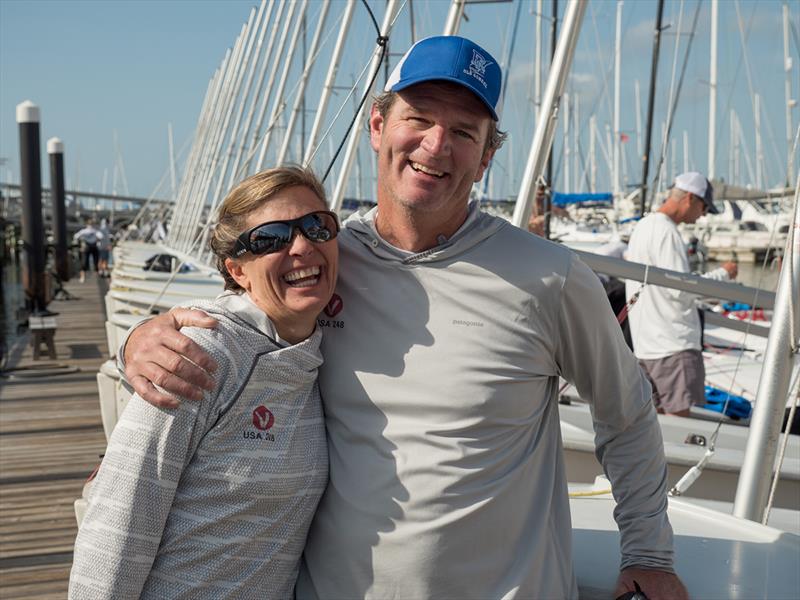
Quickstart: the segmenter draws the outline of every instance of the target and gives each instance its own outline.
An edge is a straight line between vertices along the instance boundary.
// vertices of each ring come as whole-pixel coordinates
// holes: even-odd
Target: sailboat
[[[158,247],[132,241],[115,248],[115,269],[109,294],[109,347],[117,348],[121,333],[136,321],[169,308],[186,297],[214,296],[222,287],[202,250],[212,212],[226,184],[261,167],[275,148],[282,111],[290,105],[301,111],[299,98],[311,98],[311,87],[298,83],[306,88],[292,99],[285,95],[292,57],[297,53],[299,34],[295,19],[308,8],[307,3],[264,2],[252,11],[247,24],[210,83],[184,179],[174,210],[167,243]],[[800,536],[697,505],[676,497],[670,500],[669,514],[676,534],[677,570],[694,598],[796,597],[800,591],[800,575],[795,567],[800,559]],[[612,515],[614,504],[607,481],[599,480],[570,487],[576,570],[582,597],[608,597],[612,594],[618,568],[619,536]],[[543,171],[586,3],[576,0],[567,3],[561,34],[541,104],[549,109],[540,112],[513,218],[520,227],[527,222],[534,183]],[[114,362],[109,360],[98,375],[104,426],[109,434],[126,402],[126,394]],[[339,64],[355,2],[351,0],[341,7],[336,47],[330,52],[330,70],[321,84],[317,115],[321,124],[336,80],[335,67]],[[358,164],[359,128],[349,134],[332,196],[333,209],[341,208],[352,167]],[[382,48],[376,47],[365,67],[361,96],[367,97],[381,64]],[[144,274],[143,264],[155,253],[168,254],[173,262],[169,272]],[[400,2],[388,1],[380,29],[381,36],[389,36],[401,10]],[[464,0],[453,0],[444,32],[456,33],[464,10]],[[318,147],[321,126],[314,126],[303,155],[309,159]],[[300,72],[309,72],[321,50],[312,42]],[[763,412],[773,412],[770,402],[758,400],[750,437]],[[282,149],[291,147],[290,120],[286,117]],[[321,37],[327,17],[318,13],[316,30]],[[281,73],[281,62],[266,59],[286,55]],[[356,111],[355,121],[363,117],[363,107]],[[240,148],[234,139],[247,140]]]

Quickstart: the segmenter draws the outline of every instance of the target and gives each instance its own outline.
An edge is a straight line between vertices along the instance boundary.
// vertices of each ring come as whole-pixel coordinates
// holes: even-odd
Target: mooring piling
[[[22,209],[22,275],[28,308],[33,315],[45,314],[47,304],[45,270],[45,250],[42,211],[42,200],[40,142],[40,108],[28,99],[16,106],[16,119],[19,126]]]
[[[61,281],[65,282],[69,280],[69,261],[66,217],[64,163],[64,144],[57,136],[47,140],[47,151],[49,156],[50,170],[51,199],[53,212],[54,254],[56,272]]]

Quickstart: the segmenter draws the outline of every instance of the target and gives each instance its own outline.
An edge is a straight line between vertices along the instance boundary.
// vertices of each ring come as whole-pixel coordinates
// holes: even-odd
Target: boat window
[[[742,229],[746,231],[767,231],[767,228],[762,224],[757,222],[751,221],[743,221],[742,224]]]

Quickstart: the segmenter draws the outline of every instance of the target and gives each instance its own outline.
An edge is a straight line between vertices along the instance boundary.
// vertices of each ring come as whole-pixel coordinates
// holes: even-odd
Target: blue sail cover
[[[591,203],[595,204],[600,203],[604,203],[611,204],[613,197],[611,193],[564,193],[554,192],[552,201],[554,206],[564,207],[572,204]]]

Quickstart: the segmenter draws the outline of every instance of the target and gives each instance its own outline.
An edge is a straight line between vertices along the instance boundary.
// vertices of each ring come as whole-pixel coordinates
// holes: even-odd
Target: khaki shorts
[[[705,374],[702,353],[697,350],[687,350],[659,359],[643,359],[639,361],[653,388],[653,401],[659,412],[674,413],[689,409],[692,404],[701,406],[705,405],[705,397],[704,384]]]

